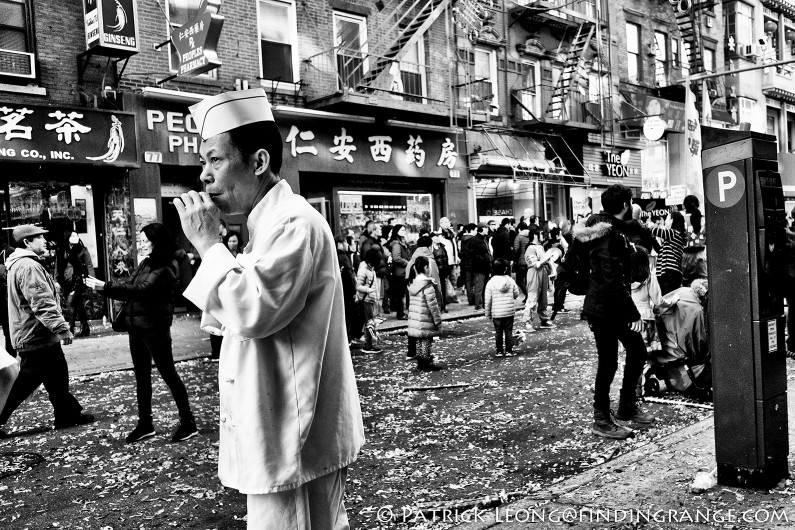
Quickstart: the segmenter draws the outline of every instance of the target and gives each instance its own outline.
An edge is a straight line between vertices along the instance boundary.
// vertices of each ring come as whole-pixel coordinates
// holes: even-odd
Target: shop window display
[[[70,183],[51,181],[43,182],[9,182],[9,210],[2,220],[5,227],[9,229],[20,224],[34,224],[47,229],[48,253],[44,258],[45,265],[53,276],[58,278],[56,258],[59,249],[65,248],[71,231],[76,231],[84,246],[88,249],[94,267],[98,268],[98,250],[94,209],[94,194],[91,185],[77,185]],[[85,297],[90,318],[96,318],[102,315],[102,300],[100,296]],[[70,310],[65,297],[61,303],[65,313]],[[62,293],[64,297],[70,293]]]
[[[434,218],[432,194],[424,194],[375,192],[350,191],[339,191],[338,196],[340,229],[343,233],[348,229],[352,229],[357,236],[362,232],[366,222],[372,220],[382,225],[386,225],[390,219],[395,219],[394,224],[403,224],[407,230],[407,238],[411,241],[416,240],[421,230],[431,230]]]

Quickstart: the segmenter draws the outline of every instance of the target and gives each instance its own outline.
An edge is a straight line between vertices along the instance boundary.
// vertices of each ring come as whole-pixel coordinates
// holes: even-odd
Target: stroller
[[[642,394],[648,396],[659,395],[668,389],[673,390],[700,401],[712,402],[711,359],[709,349],[707,323],[705,309],[707,286],[706,280],[696,280],[691,287],[682,287],[668,294],[664,297],[670,306],[658,313],[656,320],[661,349],[650,352],[642,383]]]

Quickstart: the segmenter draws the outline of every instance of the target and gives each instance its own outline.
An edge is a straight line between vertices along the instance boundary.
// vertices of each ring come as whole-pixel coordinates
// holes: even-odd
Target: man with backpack
[[[632,192],[628,187],[616,184],[609,187],[601,196],[603,212],[591,216],[584,227],[577,227],[574,232],[574,242],[570,251],[575,256],[567,256],[567,262],[577,277],[583,276],[583,268],[588,267],[588,281],[581,318],[587,320],[595,339],[598,361],[594,392],[594,419],[592,431],[596,435],[613,439],[625,439],[633,435],[633,430],[615,423],[610,404],[610,389],[618,364],[618,342],[622,344],[627,353],[618,409],[615,418],[619,420],[639,424],[652,424],[655,419],[652,415],[642,412],[637,404],[636,387],[646,361],[647,351],[642,335],[643,322],[631,296],[631,245],[626,236],[627,225],[624,220],[631,207]]]

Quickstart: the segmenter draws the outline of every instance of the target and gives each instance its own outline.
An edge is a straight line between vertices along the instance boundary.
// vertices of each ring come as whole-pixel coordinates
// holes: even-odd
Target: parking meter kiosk
[[[704,181],[709,285],[708,305],[710,328],[710,348],[713,370],[715,439],[719,483],[732,486],[770,488],[788,475],[788,444],[783,292],[779,278],[781,257],[786,241],[786,225],[782,184],[778,169],[776,140],[774,136],[747,131],[736,131],[703,127],[702,161]]]

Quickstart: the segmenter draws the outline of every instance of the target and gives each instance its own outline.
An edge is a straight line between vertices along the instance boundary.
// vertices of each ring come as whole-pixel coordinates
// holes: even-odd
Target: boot
[[[86,337],[90,335],[90,330],[88,322],[83,322],[82,324],[81,322],[81,327],[80,331],[77,336],[82,337]]]
[[[604,410],[594,409],[594,421],[592,427],[592,433],[605,438],[621,440],[634,436],[634,432],[630,429],[616,424],[613,420],[611,410]]]
[[[437,363],[432,360],[434,359],[424,359],[418,358],[418,362],[417,369],[420,371],[438,371],[443,370],[448,367],[443,363]]]
[[[642,412],[634,399],[630,400],[621,399],[620,401],[618,411],[615,418],[621,421],[628,421],[643,424],[649,424],[654,423],[655,417],[651,414]]]

